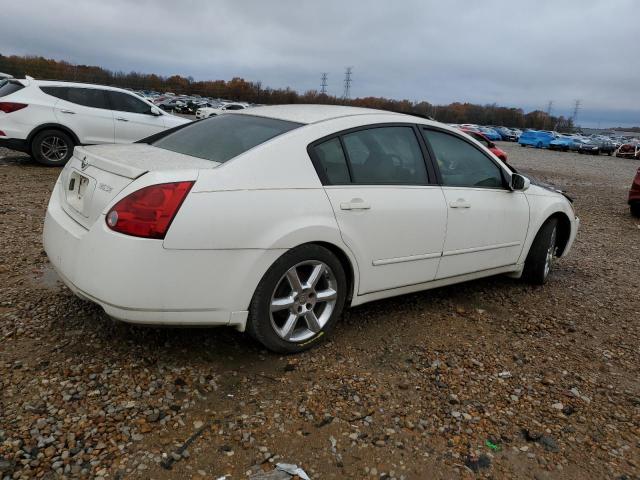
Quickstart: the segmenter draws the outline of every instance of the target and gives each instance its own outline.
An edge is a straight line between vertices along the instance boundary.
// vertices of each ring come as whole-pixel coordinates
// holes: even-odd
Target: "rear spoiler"
[[[26,74],[24,79],[9,79],[7,80],[14,81],[15,81],[19,83],[25,87],[29,86],[32,80],[33,81],[34,80],[32,77],[28,76],[26,76]]]

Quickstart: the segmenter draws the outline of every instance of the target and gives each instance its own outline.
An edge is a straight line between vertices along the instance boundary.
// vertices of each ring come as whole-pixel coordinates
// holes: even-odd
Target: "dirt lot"
[[[242,334],[222,329],[146,329],[115,323],[94,306],[75,298],[55,277],[41,248],[41,232],[46,203],[59,170],[40,167],[25,157],[0,148],[0,478],[104,477],[117,478],[247,478],[280,462],[297,463],[313,478],[370,478],[403,479],[476,477],[553,479],[582,478],[640,479],[640,222],[630,216],[624,199],[638,161],[535,150],[504,144],[512,163],[524,172],[560,186],[572,194],[583,226],[571,255],[559,262],[547,286],[537,288],[499,277],[374,303],[347,311],[332,340],[310,352],[286,358],[268,353]],[[200,433],[184,450],[183,442]]]

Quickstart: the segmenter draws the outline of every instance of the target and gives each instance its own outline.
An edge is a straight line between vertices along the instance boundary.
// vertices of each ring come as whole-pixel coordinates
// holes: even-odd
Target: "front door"
[[[442,257],[436,278],[441,279],[506,266],[515,265],[522,251],[529,223],[529,204],[523,192],[510,190],[506,184],[506,173],[500,165],[478,147],[465,139],[451,133],[433,129],[423,129],[423,134],[435,156],[440,175],[448,212],[447,231]]]
[[[115,122],[115,143],[132,143],[162,131],[165,127],[163,115],[153,115],[151,112],[151,106],[132,95],[121,92],[109,91],[109,97]]]
[[[439,265],[445,236],[446,220],[446,207],[441,187],[430,184],[422,152],[414,128],[410,126],[382,126],[354,131],[316,145],[313,149],[316,164],[335,214],[342,237],[357,259],[360,279],[358,295],[427,282],[434,279]]]

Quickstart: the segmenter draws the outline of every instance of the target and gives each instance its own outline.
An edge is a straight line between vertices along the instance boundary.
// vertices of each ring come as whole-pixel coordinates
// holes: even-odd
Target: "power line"
[[[321,76],[321,87],[320,94],[322,95],[326,95],[327,93],[327,82],[328,74],[325,72],[323,72]]]
[[[345,99],[349,99],[350,97],[350,92],[352,80],[351,75],[352,77],[352,71],[353,67],[346,67],[344,83],[344,89],[343,98]]]

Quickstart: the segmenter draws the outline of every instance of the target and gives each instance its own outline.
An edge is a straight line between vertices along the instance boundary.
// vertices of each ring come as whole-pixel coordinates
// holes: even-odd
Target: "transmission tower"
[[[326,95],[327,93],[327,80],[328,74],[325,72],[323,72],[321,76],[321,87],[320,94],[322,95]]]
[[[350,97],[350,91],[352,80],[351,78],[352,74],[352,68],[354,67],[346,67],[344,83],[344,89],[343,98],[345,99],[349,99]]]
[[[550,120],[551,118],[551,113],[553,105],[553,101],[550,100],[547,105],[546,114],[544,121],[543,130],[546,126],[547,120]]]
[[[575,101],[574,108],[572,116],[572,120],[574,127],[576,126],[576,122],[579,110],[580,110],[581,104],[581,99],[580,101],[579,99]]]

